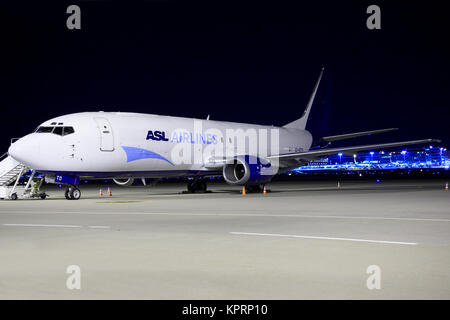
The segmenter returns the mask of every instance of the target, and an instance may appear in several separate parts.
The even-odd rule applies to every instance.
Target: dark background
[[[47,119],[64,114],[85,111],[124,111],[204,118],[210,113],[211,119],[263,124],[283,125],[301,116],[322,66],[327,68],[308,125],[314,137],[398,126],[400,131],[384,135],[349,141],[355,143],[396,141],[420,138],[441,138],[445,145],[450,139],[448,125],[449,61],[447,13],[443,4],[425,1],[320,1],[296,3],[274,1],[270,3],[218,1],[201,2],[149,1],[120,2],[100,1],[43,2],[33,3],[19,1],[0,4],[1,83],[0,96],[0,153],[6,152],[11,138],[23,136]],[[81,6],[81,30],[67,30],[66,25],[66,9],[71,3]],[[381,30],[368,30],[366,26],[366,7],[374,3],[381,7]]]

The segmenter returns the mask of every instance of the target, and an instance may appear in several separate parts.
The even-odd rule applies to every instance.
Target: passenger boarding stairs
[[[30,169],[6,154],[4,154],[0,159],[0,176],[0,200],[1,198],[5,199],[10,198],[16,189],[23,189],[17,187],[20,177]]]
[[[4,160],[0,162],[0,186],[8,186],[12,183],[16,181],[18,175],[26,171],[28,169],[24,165],[18,162],[9,156],[7,156]]]

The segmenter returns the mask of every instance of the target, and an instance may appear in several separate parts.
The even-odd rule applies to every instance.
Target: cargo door
[[[114,138],[111,126],[109,122],[106,118],[94,118],[98,128],[100,136],[100,150],[102,151],[109,152],[114,151]]]

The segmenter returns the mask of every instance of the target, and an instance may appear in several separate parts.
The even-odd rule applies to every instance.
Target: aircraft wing
[[[327,155],[335,154],[340,152],[345,153],[356,152],[366,150],[388,148],[404,146],[408,145],[421,144],[431,143],[435,142],[438,143],[442,141],[435,139],[421,139],[423,140],[418,140],[398,142],[379,144],[366,145],[346,147],[341,147],[324,149],[314,150],[302,152],[277,155],[266,157],[269,159],[273,159],[277,158],[282,159],[311,159]]]
[[[398,128],[390,128],[388,129],[380,129],[376,130],[368,131],[353,133],[338,135],[323,137],[320,139],[327,142],[329,142],[341,140],[353,138],[370,135],[383,133],[398,130]]]

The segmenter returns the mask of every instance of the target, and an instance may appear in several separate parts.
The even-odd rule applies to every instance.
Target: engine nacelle
[[[264,184],[270,181],[276,173],[272,165],[269,161],[253,156],[237,156],[235,159],[228,163],[223,168],[223,176],[226,182],[233,185],[239,185]]]
[[[135,179],[133,178],[114,178],[113,180],[117,185],[122,186],[131,186],[133,183]]]

